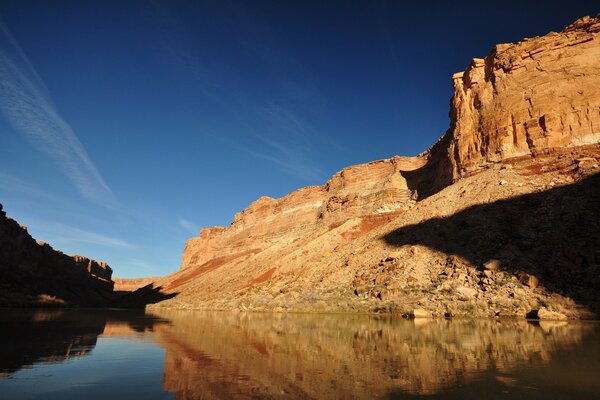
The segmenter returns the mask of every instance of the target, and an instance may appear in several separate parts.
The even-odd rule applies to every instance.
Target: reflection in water
[[[33,397],[68,398],[75,387],[88,398],[126,398],[124,388],[148,398],[208,399],[219,398],[482,398],[504,398],[511,392],[514,398],[558,398],[565,395],[575,395],[579,398],[593,398],[600,393],[600,384],[595,377],[600,373],[600,341],[598,325],[594,323],[541,322],[486,320],[471,321],[425,320],[411,321],[381,317],[342,315],[305,315],[214,313],[182,311],[161,311],[151,315],[133,311],[0,311],[0,373],[0,391],[2,395],[20,393],[18,384],[42,376],[46,383],[31,391]],[[38,370],[67,361],[104,371],[101,381],[104,393],[71,372],[55,371],[39,375],[23,375],[20,369],[32,366]],[[57,390],[51,380],[69,382],[69,392]],[[123,345],[124,337],[128,343],[143,343],[143,346]],[[162,380],[156,376],[163,370]]]
[[[426,320],[409,321],[385,318],[370,318],[363,316],[196,313],[172,311],[158,314],[172,321],[172,325],[162,331],[157,340],[166,350],[164,389],[177,392],[179,398],[223,398],[271,395],[283,395],[295,398],[362,398],[383,397],[389,394],[432,394],[481,378],[484,373],[492,373],[505,383],[511,379],[511,370],[522,366],[535,367],[547,364],[556,350],[573,348],[596,327],[590,324],[568,324],[564,322],[546,322],[535,324],[523,321],[478,320],[474,321]]]
[[[87,320],[83,325],[79,319],[71,314],[60,311],[33,311],[21,312],[3,312],[0,316],[0,344],[0,372],[4,377],[22,367],[38,363],[58,363],[74,357],[79,357],[88,353],[96,344],[97,337],[103,330],[105,321],[98,319]],[[78,317],[86,317],[82,315]]]
[[[0,378],[7,377],[12,373],[24,367],[28,367],[35,364],[55,364],[86,355],[96,346],[98,336],[108,329],[117,329],[121,327],[128,332],[143,332],[152,328],[155,324],[164,322],[158,318],[145,315],[143,311],[123,310],[1,310],[0,315]]]

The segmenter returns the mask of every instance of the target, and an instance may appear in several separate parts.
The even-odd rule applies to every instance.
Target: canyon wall
[[[0,286],[2,290],[0,297],[0,305],[29,305],[46,304],[69,305],[94,305],[105,303],[113,292],[112,270],[107,264],[78,255],[70,256],[52,248],[49,244],[35,240],[27,231],[26,227],[21,226],[14,220],[6,216],[0,204]]]
[[[410,202],[412,193],[400,171],[414,170],[425,165],[426,159],[422,157],[394,157],[389,159],[348,167],[335,174],[324,186],[306,187],[279,199],[262,197],[236,215],[230,227],[214,227],[202,229],[199,237],[187,241],[183,256],[181,270],[205,264],[220,257],[225,257],[229,260],[246,257],[258,253],[274,244],[282,245],[300,239],[316,225],[327,227],[334,227],[352,218],[366,215],[391,213],[400,210]]]
[[[584,17],[561,32],[496,46],[486,58],[473,60],[465,72],[453,75],[454,94],[451,100],[450,128],[430,149],[415,157],[395,157],[346,168],[334,175],[325,185],[303,188],[278,199],[263,197],[236,215],[230,226],[206,228],[186,243],[180,270],[152,283],[171,297],[156,307],[254,310],[395,312],[416,315],[455,316],[537,316],[541,318],[589,318],[600,313],[600,296],[597,289],[600,278],[600,237],[596,234],[600,229],[600,83],[600,18]]]
[[[466,71],[453,76],[454,94],[451,100],[451,127],[431,149],[416,157],[396,157],[346,168],[334,175],[325,185],[303,188],[280,199],[262,197],[234,217],[231,226],[203,228],[199,236],[187,241],[180,270],[203,265],[212,260],[227,262],[236,259],[244,259],[273,245],[296,240],[316,225],[336,226],[355,217],[398,212],[413,201],[436,192],[468,173],[479,170],[487,164],[520,156],[534,156],[549,149],[597,143],[600,137],[600,19],[585,17],[566,28],[562,33],[554,33],[513,44],[498,44],[486,58],[473,60]]]
[[[498,44],[485,59],[474,59],[464,73],[453,74],[454,93],[451,103],[451,127],[448,133],[451,139],[448,149],[448,154],[454,178],[478,168],[485,162],[493,162],[518,156],[533,155],[551,148],[575,146],[596,143],[600,140],[600,35],[600,19],[585,17],[572,24],[561,33],[552,32],[544,36],[524,40],[516,44]]]
[[[113,278],[114,284],[114,292],[131,292],[146,286],[152,284],[160,278],[157,277],[149,277],[145,278]]]

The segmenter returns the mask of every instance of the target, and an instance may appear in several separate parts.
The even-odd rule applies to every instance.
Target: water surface
[[[0,310],[0,399],[174,399],[289,398],[345,399],[390,398],[459,399],[600,399],[600,324],[588,322],[536,322],[505,320],[407,320],[384,317],[341,315],[214,313],[186,311],[164,311],[152,313],[117,310],[76,310],[28,311]]]

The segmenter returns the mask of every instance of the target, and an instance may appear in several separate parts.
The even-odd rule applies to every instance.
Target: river
[[[1,310],[0,318],[0,399],[17,399],[255,399],[269,398],[331,399],[600,399],[600,324],[595,322],[500,320],[407,320],[388,316],[248,313],[183,311],[72,310]]]

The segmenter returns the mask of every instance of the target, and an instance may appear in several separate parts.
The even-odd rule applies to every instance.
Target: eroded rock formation
[[[107,264],[78,255],[70,256],[52,248],[49,244],[35,240],[27,231],[26,227],[21,226],[14,220],[6,216],[0,204],[0,288],[0,305],[96,305],[106,303],[113,291],[112,270]]]
[[[187,242],[183,257],[181,270],[205,265],[211,260],[213,265],[245,258],[258,253],[274,244],[281,245],[300,239],[317,224],[332,227],[343,223],[351,218],[374,214],[385,214],[399,211],[407,206],[411,199],[411,193],[406,180],[401,174],[401,170],[413,170],[423,165],[425,160],[421,157],[394,157],[394,158],[348,167],[337,173],[323,186],[307,187],[294,192],[280,199],[262,197],[236,215],[230,227],[214,227],[201,229],[200,237],[191,239]]]
[[[478,168],[485,162],[492,162],[525,155],[535,155],[550,148],[568,147],[596,143],[600,140],[600,37],[600,19],[586,17],[575,22],[560,33],[552,33],[515,44],[499,44],[485,59],[474,59],[464,73],[458,73],[453,76],[454,94],[451,103],[451,143],[448,150],[455,177]]]
[[[131,292],[146,286],[152,284],[160,278],[157,277],[149,277],[145,278],[113,278],[114,284],[114,291],[119,292]]]
[[[560,32],[495,47],[485,59],[474,59],[465,72],[453,75],[454,93],[451,101],[450,128],[431,149],[416,157],[395,157],[343,169],[322,186],[303,188],[280,199],[263,197],[235,216],[231,226],[206,228],[186,243],[180,270],[155,282],[177,296],[161,305],[165,306],[226,309],[395,311],[422,315],[555,316],[574,318],[588,317],[600,309],[596,283],[598,279],[600,210],[597,180],[600,133],[600,18],[584,17]],[[485,208],[477,208],[494,202],[513,218],[509,223],[496,216],[487,222]],[[518,216],[539,211],[538,219],[520,224]],[[461,226],[437,224],[459,214]],[[406,231],[412,235],[410,241],[400,238]],[[561,206],[562,198],[572,202]]]

